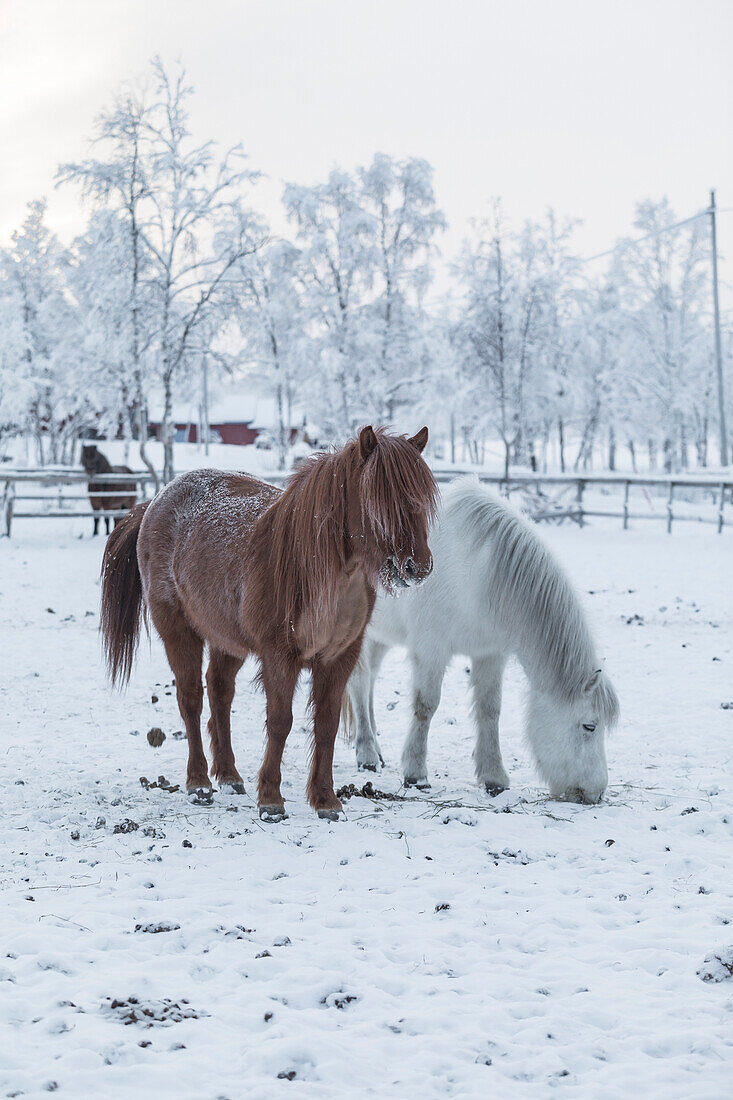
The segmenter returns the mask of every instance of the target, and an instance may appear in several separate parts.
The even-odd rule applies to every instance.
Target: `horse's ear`
[[[427,426],[424,426],[418,433],[409,439],[409,442],[413,444],[421,454],[427,443],[429,434]]]
[[[376,434],[371,426],[366,426],[359,432],[359,440],[360,452],[363,460],[365,461],[377,447],[377,438]]]
[[[592,693],[595,689],[598,683],[602,670],[598,669],[592,673],[586,682],[583,689],[586,695]]]

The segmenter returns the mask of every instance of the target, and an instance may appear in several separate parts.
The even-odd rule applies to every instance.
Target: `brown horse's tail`
[[[139,635],[143,602],[142,582],[137,559],[137,541],[144,513],[150,502],[146,501],[135,506],[112,531],[106,542],[102,566],[102,590],[100,626],[108,671],[113,684],[125,685],[129,680]]]

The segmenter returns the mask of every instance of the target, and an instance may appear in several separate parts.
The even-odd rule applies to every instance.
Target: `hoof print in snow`
[[[327,1007],[334,1007],[339,1010],[344,1010],[349,1004],[358,1000],[357,996],[345,993],[340,990],[323,997],[319,1003]]]
[[[157,695],[153,694],[152,696],[151,694],[151,702],[154,704],[158,702],[159,701],[159,697]]]
[[[165,1026],[187,1019],[197,1019],[209,1015],[208,1013],[191,1007],[187,999],[175,1002],[168,998],[157,1001],[142,1001],[135,997],[130,997],[124,1000],[107,998],[102,1010],[115,1016],[125,1025],[138,1024],[149,1027],[159,1024]]]
[[[175,931],[180,929],[180,925],[175,922],[167,922],[164,921],[156,923],[137,924],[135,927],[135,932],[155,934]]]
[[[286,935],[278,938],[273,942],[273,947],[279,947],[290,946],[292,942],[289,937]]]
[[[271,952],[267,950],[265,950],[255,955],[256,960],[257,959],[269,957],[272,957]]]
[[[280,1071],[277,1075],[277,1079],[281,1079],[285,1080],[292,1081],[296,1079],[297,1075],[296,1071],[291,1069],[292,1070],[286,1070]]]
[[[184,839],[182,843],[182,847],[187,848],[191,848],[193,847],[192,842],[186,839]]]
[[[727,701],[720,704],[721,709],[726,710],[733,710],[733,701]]]
[[[152,747],[157,748],[162,745],[166,738],[165,733],[158,727],[153,727],[148,731],[147,736],[148,743]],[[153,701],[156,701],[156,697],[153,697]]]
[[[449,903],[439,903],[435,905],[434,912],[437,913],[444,911],[450,910],[451,907]]]
[[[174,740],[183,740],[187,739],[186,731],[182,730],[176,730],[171,735]]]
[[[733,979],[733,945],[721,949],[706,957],[702,965],[697,972],[697,976],[706,983],[717,983]]]
[[[80,834],[79,830],[76,830],[76,829],[71,831],[70,836],[72,840],[76,841],[80,839]]]
[[[138,823],[130,819],[125,819],[113,827],[113,834],[128,834],[137,831],[140,827]]]
[[[475,827],[478,823],[478,818],[476,814],[464,808],[457,807],[448,809],[442,816],[441,821],[445,825],[455,822],[462,824],[469,827]]]
[[[239,940],[247,939],[255,930],[255,929],[238,925],[233,928],[228,929],[220,925],[217,931],[225,937],[233,938]]]

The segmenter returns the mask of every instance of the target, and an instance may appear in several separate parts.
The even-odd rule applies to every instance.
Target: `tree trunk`
[[[633,438],[627,441],[627,445],[629,452],[632,466],[632,470],[635,475],[638,472],[637,467],[635,445]]]
[[[172,422],[172,387],[170,374],[167,370],[164,374],[164,407],[161,425],[161,436],[163,444],[164,459],[163,470],[163,483],[167,484],[174,479],[174,451],[173,447],[174,437],[174,426]]]
[[[608,444],[608,467],[609,471],[616,471],[616,444],[615,431],[613,425],[609,425]]]
[[[562,473],[566,473],[565,454],[564,427],[563,418],[558,418],[558,439],[559,451],[560,469]]]
[[[647,443],[648,453],[648,463],[650,472],[655,472],[657,467],[657,454],[656,443],[653,439],[649,438]]]
[[[285,435],[286,431],[284,419],[283,394],[283,386],[281,382],[278,382],[276,389],[277,416],[278,418],[278,431],[277,448],[279,469],[284,470],[286,466],[286,457],[287,451]]]

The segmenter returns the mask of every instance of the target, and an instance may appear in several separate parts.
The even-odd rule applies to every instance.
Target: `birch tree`
[[[189,132],[189,103],[192,91],[180,66],[171,77],[156,57],[146,87],[126,86],[96,124],[95,144],[107,155],[60,167],[58,180],[78,182],[92,201],[107,204],[124,219],[128,245],[128,288],[129,336],[141,456],[154,474],[145,454],[148,402],[155,387],[160,390],[163,406],[164,481],[173,477],[173,434],[172,413],[174,392],[202,332],[215,333],[226,326],[226,283],[237,261],[261,245],[262,235],[254,217],[244,204],[241,189],[255,177],[244,165],[244,154],[238,145],[217,159],[212,141],[196,146]]]
[[[240,261],[234,286],[233,304],[244,343],[244,356],[252,372],[257,372],[265,376],[274,391],[277,414],[276,445],[280,468],[285,468],[292,420],[291,413],[294,388],[301,374],[300,366],[308,352],[303,332],[304,320],[298,275],[299,267],[299,252],[290,242],[275,240],[258,252]],[[309,380],[302,378],[302,383],[310,389]]]

